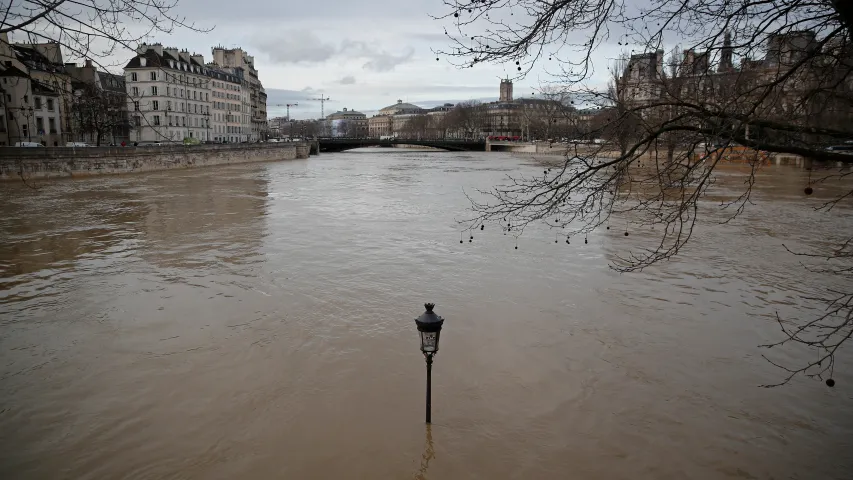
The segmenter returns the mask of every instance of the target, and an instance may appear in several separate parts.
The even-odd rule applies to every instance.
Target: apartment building
[[[188,139],[203,141],[213,140],[211,117],[211,71],[204,63],[203,56],[174,48],[164,48],[161,44],[143,45],[139,47],[135,57],[128,62],[124,69],[128,100],[128,106],[133,128],[130,140],[142,143],[167,142],[178,142]]]
[[[243,86],[245,91],[241,91],[241,114],[244,118],[248,141],[257,141],[265,138],[268,132],[267,117],[267,96],[258,75],[254,62],[254,57],[239,48],[229,49],[218,46],[212,49],[213,62],[221,68],[230,71],[244,80]]]
[[[0,123],[0,144],[13,145],[18,142],[35,142],[47,146],[61,146],[70,138],[69,99],[71,95],[70,78],[65,70],[58,44],[10,44],[5,33],[0,36],[0,109],[3,119]]]
[[[220,142],[237,143],[249,140],[248,129],[248,118],[242,113],[245,107],[242,98],[247,95],[242,78],[225,69],[221,69],[214,63],[208,63],[211,81],[211,107],[212,113],[211,118],[213,141]]]

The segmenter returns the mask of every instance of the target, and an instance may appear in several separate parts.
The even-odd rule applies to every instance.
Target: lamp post
[[[426,311],[419,317],[415,320],[420,337],[421,350],[425,357],[427,369],[426,408],[426,423],[431,424],[431,373],[433,357],[438,351],[440,333],[444,319],[433,312],[434,303],[425,303]]]

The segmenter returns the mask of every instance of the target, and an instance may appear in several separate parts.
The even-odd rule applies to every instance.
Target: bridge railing
[[[485,143],[485,140],[459,139],[414,139],[400,138],[384,139],[376,137],[319,137],[318,140],[322,142],[362,142],[366,141],[373,142],[402,143],[422,142],[435,143]]]

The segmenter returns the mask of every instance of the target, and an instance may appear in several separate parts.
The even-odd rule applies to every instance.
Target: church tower
[[[508,79],[502,79],[500,86],[500,102],[513,102],[513,82]]]

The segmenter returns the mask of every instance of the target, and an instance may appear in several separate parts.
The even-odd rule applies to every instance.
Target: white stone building
[[[267,96],[254,65],[254,58],[240,48],[228,49],[221,47],[216,47],[212,49],[213,63],[225,69],[242,78],[244,82],[240,91],[241,109],[241,119],[240,124],[248,138],[248,141],[252,142],[264,139],[268,131],[267,120]]]
[[[70,80],[65,71],[60,52],[53,45],[47,44],[26,45],[22,44],[11,45],[8,41],[8,35],[0,33],[0,113],[4,119],[0,123],[0,145],[13,145],[19,142],[33,142],[48,146],[63,146],[70,133],[70,128],[64,128],[67,124],[63,121],[66,117],[67,107],[64,96],[70,94]]]
[[[128,96],[128,107],[133,127],[131,141],[143,143],[166,142],[180,142],[186,139],[196,139],[200,141],[209,141],[213,139],[211,117],[211,81],[209,69],[204,63],[202,56],[173,48],[166,48],[158,44],[140,46],[135,57],[124,67]]]
[[[237,143],[250,140],[247,131],[248,121],[242,113],[243,107],[242,98],[246,93],[241,78],[213,63],[208,63],[208,69],[211,81],[211,120],[213,140],[219,142]]]

